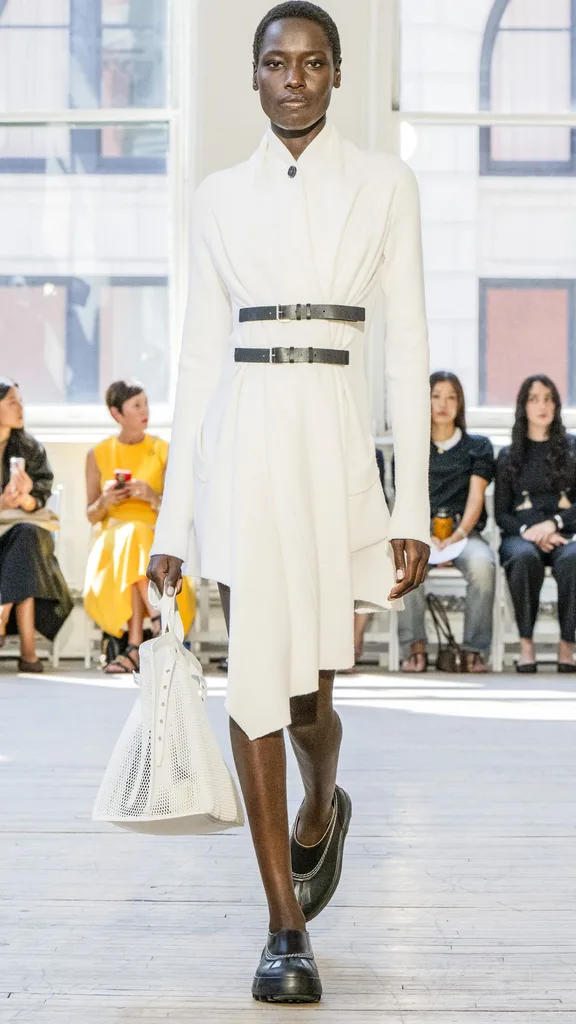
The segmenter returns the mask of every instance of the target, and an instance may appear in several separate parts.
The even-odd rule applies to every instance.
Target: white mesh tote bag
[[[143,643],[140,648],[139,696],[119,738],[105,773],[94,807],[93,818],[138,832],[171,835],[212,833],[243,825],[244,817],[236,786],[224,761],[211,728],[205,708],[206,686],[200,663],[183,645],[183,626],[173,598],[163,597],[159,601],[157,590],[150,587],[150,599],[160,608],[162,628],[161,635]]]

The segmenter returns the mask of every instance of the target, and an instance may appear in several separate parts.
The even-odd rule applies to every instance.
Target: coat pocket
[[[376,470],[376,479],[365,489],[349,495],[348,500],[350,550],[353,552],[385,540],[388,534],[390,515]]]

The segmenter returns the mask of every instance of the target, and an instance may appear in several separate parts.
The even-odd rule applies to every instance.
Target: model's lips
[[[308,104],[309,100],[304,97],[289,97],[281,101],[281,105],[296,106],[303,106]]]

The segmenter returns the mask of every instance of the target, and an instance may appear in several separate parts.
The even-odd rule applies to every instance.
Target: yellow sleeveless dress
[[[87,613],[105,633],[118,637],[122,635],[132,614],[132,585],[145,577],[158,513],[147,503],[137,499],[129,499],[112,509],[110,515],[95,527],[93,544],[88,560],[84,593],[84,606]],[[142,441],[133,445],[123,444],[114,436],[95,445],[94,451],[102,486],[114,477],[115,469],[131,470],[133,480],[145,480],[157,493],[162,493],[169,446],[165,440],[146,434]],[[186,576],[177,601],[185,632],[191,627],[195,612],[195,595],[192,580]]]

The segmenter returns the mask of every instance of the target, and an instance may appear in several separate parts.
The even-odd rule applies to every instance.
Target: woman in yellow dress
[[[108,388],[105,401],[112,416],[121,428],[119,434],[100,442],[88,453],[86,465],[87,517],[95,529],[95,537],[88,561],[84,594],[84,605],[87,613],[104,632],[119,638],[128,627],[128,645],[125,652],[107,665],[106,672],[113,674],[130,673],[139,667],[138,648],[143,639],[143,622],[147,616],[151,618],[154,632],[159,631],[159,616],[155,615],[148,601],[148,583],[146,571],[162,494],[169,446],[167,442],[146,432],[149,416],[147,397],[141,385],[130,381],[117,381]],[[194,618],[195,596],[191,580],[186,578],[177,602],[186,633]],[[118,471],[127,471],[131,478],[124,484]]]

